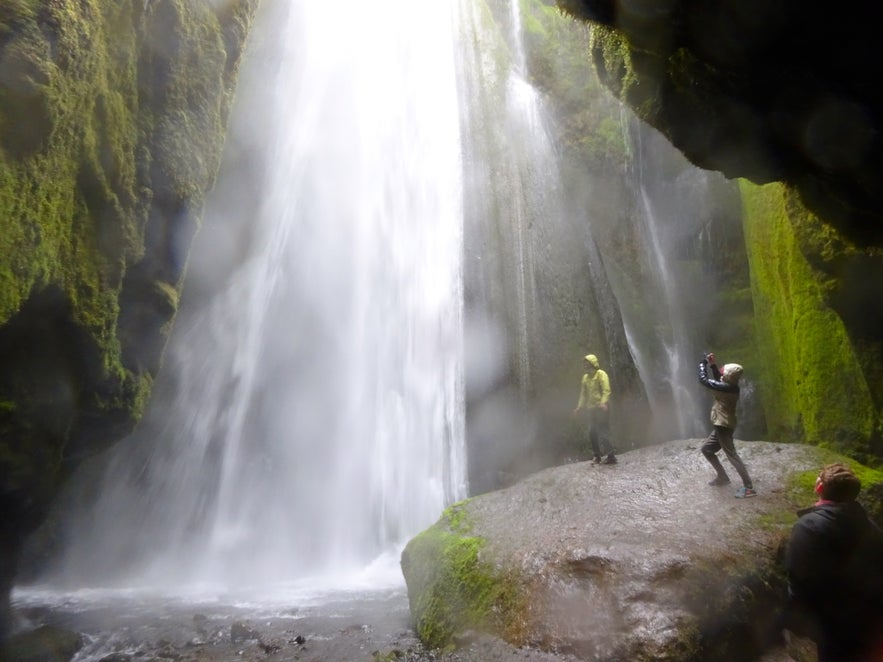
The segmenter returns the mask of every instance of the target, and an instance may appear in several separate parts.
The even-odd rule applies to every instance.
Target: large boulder
[[[837,456],[814,446],[765,442],[736,442],[760,496],[743,500],[734,498],[736,485],[715,488],[705,484],[714,474],[698,450],[699,440],[676,441],[625,453],[616,466],[577,463],[544,470],[507,489],[481,495],[450,507],[436,524],[409,542],[401,558],[417,635],[430,647],[447,647],[476,631],[496,635],[515,645],[577,655],[581,659],[629,660],[646,659],[708,660],[713,659],[757,659],[786,590],[781,556],[798,507],[813,502],[812,484],[819,468]],[[883,474],[860,468],[869,495]]]

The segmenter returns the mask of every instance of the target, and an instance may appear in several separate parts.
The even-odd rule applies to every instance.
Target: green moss
[[[31,146],[40,148],[25,158],[0,162],[0,213],[9,222],[0,239],[0,252],[5,258],[0,265],[0,324],[16,312],[33,290],[60,282],[74,305],[74,315],[101,338],[111,335],[116,313],[112,300],[121,275],[118,265],[137,256],[139,247],[130,239],[138,234],[135,215],[120,204],[121,197],[132,199],[134,193],[123,186],[133,180],[132,146],[137,136],[135,116],[138,110],[137,80],[119,75],[135,57],[136,42],[133,37],[124,49],[117,34],[111,39],[105,32],[110,16],[100,16],[95,5],[84,4],[81,15],[67,5],[59,6],[52,17],[57,27],[56,57],[52,56],[45,40],[31,46],[23,58],[30,69],[43,72],[45,84],[31,88],[28,103],[47,108],[52,127]],[[12,44],[32,41],[25,15]],[[127,108],[118,102],[123,96],[129,100]],[[10,88],[4,92],[22,102]],[[116,44],[113,54],[107,45]]]
[[[539,0],[520,0],[524,49],[529,77],[533,85],[547,95],[555,107],[557,126],[561,133],[561,143],[569,156],[594,169],[623,168],[627,149],[618,119],[620,104],[601,83],[588,56],[591,39],[590,27],[573,20],[552,3]]]
[[[761,361],[757,367],[764,411],[772,438],[788,441],[802,441],[831,448],[860,459],[866,457],[877,422],[877,416],[867,381],[842,319],[828,305],[826,297],[826,279],[812,268],[802,252],[795,236],[794,223],[807,223],[807,212],[795,204],[784,185],[772,184],[761,187],[743,181],[740,186],[743,199],[745,237],[750,266],[757,342]]]
[[[466,507],[471,499],[465,499],[450,506],[443,511],[441,519],[453,533],[464,535],[470,533],[472,528],[472,522],[468,515]]]
[[[630,90],[637,88],[638,80],[632,60],[632,53],[628,41],[617,31],[607,27],[598,25],[592,27],[590,44],[594,57],[594,64],[599,77],[610,90],[620,99],[624,99],[630,96]]]
[[[402,565],[408,584],[411,612],[418,636],[426,646],[437,649],[451,647],[455,634],[468,630],[485,631],[516,643],[522,640],[522,626],[527,603],[517,578],[499,570],[494,566],[484,538],[462,534],[472,529],[465,507],[465,501],[446,510],[439,522],[410,541],[403,554]]]
[[[782,531],[791,525],[796,521],[796,515],[791,511],[782,510],[764,514],[758,517],[757,522],[757,527],[769,531]]]
[[[845,464],[851,468],[861,482],[863,490],[871,490],[874,486],[883,484],[883,470],[866,466],[846,456],[824,449],[820,449],[820,464],[818,468],[795,474],[790,478],[787,488],[797,493],[810,497],[814,494],[815,482],[821,468],[826,465],[839,462]]]

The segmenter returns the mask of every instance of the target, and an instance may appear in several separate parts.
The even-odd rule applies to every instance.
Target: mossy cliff
[[[866,297],[868,288],[880,289],[876,282],[845,284],[851,270],[861,271],[881,259],[875,249],[860,249],[842,239],[803,206],[793,191],[780,184],[771,184],[761,187],[742,181],[744,223],[751,273],[761,395],[771,438],[797,440],[833,447],[854,457],[873,460],[880,457],[880,370],[877,366],[881,341],[868,336],[867,326],[878,313],[872,306],[864,312],[851,310],[848,287],[861,288],[860,298]]]
[[[38,525],[64,477],[81,461],[127,435],[141,416],[174,319],[191,239],[198,228],[201,205],[218,167],[237,69],[257,0],[86,0],[76,3],[49,0],[11,0],[0,5],[0,366],[0,509],[0,601],[6,601],[22,536]]]

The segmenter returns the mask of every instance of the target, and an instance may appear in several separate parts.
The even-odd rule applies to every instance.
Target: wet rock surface
[[[486,540],[479,557],[493,567],[501,582],[514,581],[517,593],[529,597],[494,606],[501,610],[529,605],[513,618],[519,623],[517,643],[582,659],[758,659],[763,655],[790,654],[770,649],[768,638],[773,618],[786,593],[780,558],[798,506],[812,502],[813,495],[789,486],[789,479],[799,472],[817,470],[827,461],[818,448],[800,445],[737,441],[737,447],[752,476],[758,497],[746,499],[733,498],[741,482],[727,463],[733,484],[715,487],[706,484],[715,475],[698,450],[702,440],[684,440],[624,453],[616,465],[595,465],[585,462],[540,471],[510,488],[477,497],[457,507],[456,519],[462,535]],[[421,553],[411,541],[403,563],[413,606],[451,598],[420,573]],[[414,614],[419,630],[421,619],[438,618],[438,613],[418,613]],[[446,552],[423,556],[439,560]],[[447,527],[444,516],[437,527]]]

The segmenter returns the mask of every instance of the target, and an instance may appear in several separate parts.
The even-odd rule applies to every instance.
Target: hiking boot
[[[731,482],[729,478],[725,476],[718,476],[712,480],[708,482],[708,485],[713,486],[720,486],[727,485]]]
[[[593,464],[599,464],[602,462],[602,458],[599,456],[594,456],[593,461],[592,459]]]
[[[747,498],[757,496],[757,492],[752,488],[746,487],[741,487],[734,496],[737,498]]]
[[[611,454],[605,458],[600,462],[603,464],[607,465],[616,464],[617,460],[615,456]]]

